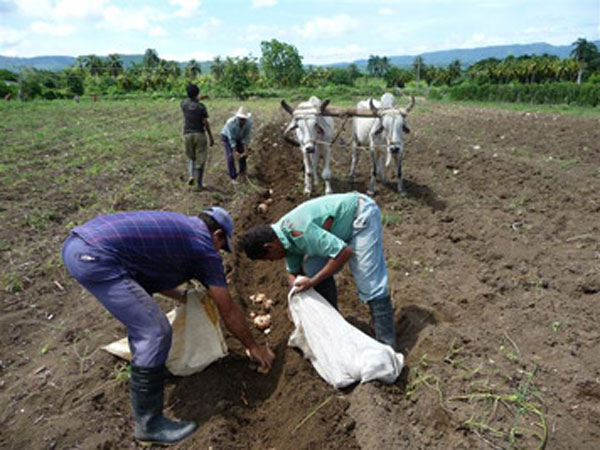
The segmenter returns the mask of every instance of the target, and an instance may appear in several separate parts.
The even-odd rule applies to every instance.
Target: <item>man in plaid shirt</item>
[[[233,302],[226,283],[220,249],[231,251],[231,239],[233,232],[233,222],[229,214],[221,207],[211,207],[200,213],[196,218],[177,213],[161,211],[143,211],[119,213],[98,217],[72,230],[63,247],[63,258],[67,268],[74,278],[98,299],[106,309],[126,326],[132,355],[131,372],[131,399],[135,422],[135,436],[139,441],[166,444],[182,440],[196,429],[196,423],[167,420],[162,414],[165,365],[171,344],[172,330],[166,316],[152,298],[152,294],[159,292],[181,302],[185,302],[185,293],[177,289],[179,285],[193,278],[201,282],[208,290],[215,302],[226,326],[237,339],[247,347],[252,357],[265,367],[271,367],[274,354],[266,347],[258,346],[246,324],[244,316],[239,306]]]

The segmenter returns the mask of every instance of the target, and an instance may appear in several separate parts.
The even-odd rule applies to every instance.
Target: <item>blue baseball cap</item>
[[[225,251],[231,252],[233,247],[231,241],[233,233],[234,227],[233,220],[229,214],[226,210],[222,208],[217,206],[213,206],[204,210],[203,212],[208,215],[212,217],[221,227],[225,231],[226,241],[225,246],[223,247]]]

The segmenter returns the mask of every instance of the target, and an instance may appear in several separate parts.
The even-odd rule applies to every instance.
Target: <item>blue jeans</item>
[[[348,243],[353,250],[353,254],[349,261],[349,266],[358,290],[359,299],[369,305],[374,329],[377,340],[394,348],[396,347],[396,335],[392,303],[389,295],[387,270],[383,250],[383,236],[381,222],[381,214],[376,202],[369,197],[361,194],[357,215],[353,223],[352,237]],[[332,276],[314,288],[337,309],[337,294]],[[328,259],[320,257],[306,257],[303,263],[303,269],[306,275],[313,276],[327,263]]]
[[[243,154],[245,149],[243,143],[240,141],[236,142],[236,150],[231,148],[228,138],[222,134],[221,138],[225,151],[227,164],[228,168],[228,172],[231,179],[236,179],[238,175],[246,172],[247,166],[246,159],[246,155]],[[236,170],[236,165],[235,163],[234,152],[237,151],[240,155],[238,159],[239,163],[239,171]]]
[[[150,295],[131,277],[115,256],[103,250],[88,244],[76,235],[70,235],[64,244],[62,254],[65,265],[74,278],[101,302],[103,306],[126,327],[132,356],[132,364],[139,367],[152,368],[165,364],[171,346],[172,330],[166,316]]]
[[[362,205],[353,224],[352,236],[348,244],[354,251],[349,261],[349,266],[358,290],[359,299],[364,302],[388,295],[388,275],[383,250],[383,240],[380,211],[376,203],[370,197],[360,194]],[[321,257],[306,257],[303,263],[304,273],[309,276],[313,276],[327,263],[328,259]]]

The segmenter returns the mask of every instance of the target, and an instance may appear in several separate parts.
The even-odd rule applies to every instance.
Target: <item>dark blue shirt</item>
[[[200,133],[205,133],[204,124],[204,120],[208,118],[208,113],[204,104],[188,98],[181,102],[181,107],[184,118],[184,125],[183,134]]]
[[[72,233],[80,237],[89,244],[100,248],[116,256],[134,280],[151,293],[172,289],[192,278],[196,279],[206,286],[226,286],[222,259],[212,240],[210,232],[205,224],[201,219],[177,213],[160,211],[139,211],[112,214],[101,216],[73,229]]]

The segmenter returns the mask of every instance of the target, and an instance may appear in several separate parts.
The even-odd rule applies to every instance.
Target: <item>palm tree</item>
[[[424,62],[422,56],[418,55],[420,56],[415,57],[414,61],[413,62],[413,67],[415,70],[416,81],[419,82],[421,78],[421,73],[424,67]]]
[[[581,83],[584,70],[589,67],[592,68],[597,67],[600,63],[600,55],[596,46],[593,42],[590,42],[583,38],[580,38],[571,45],[575,46],[570,55],[581,64],[577,75],[577,84]]]
[[[158,56],[158,53],[153,49],[147,49],[144,54],[143,61],[143,65],[147,68],[154,68],[159,65],[160,59]]]
[[[85,62],[85,57],[83,56],[78,56],[76,65],[77,69],[81,72],[84,70]]]
[[[380,57],[376,55],[370,55],[368,61],[367,66],[367,70],[371,75],[376,76],[377,71],[380,64]]]
[[[84,66],[88,71],[90,75],[97,75],[101,73],[104,67],[103,61],[97,55],[91,54],[83,58]]]
[[[181,76],[181,68],[178,62],[174,61],[167,61],[165,65],[166,67],[166,72],[168,76],[175,78],[177,78]]]
[[[201,75],[201,67],[199,63],[194,59],[191,59],[187,64],[185,70],[186,75],[191,78],[196,78],[200,73]]]
[[[215,79],[215,80],[219,81],[222,77],[224,73],[225,65],[224,61],[223,60],[222,61],[220,56],[216,56],[213,61],[210,68],[212,76],[213,75]]]
[[[452,84],[455,81],[461,77],[462,70],[461,68],[461,64],[460,60],[457,59],[452,62],[448,67],[448,71],[447,76],[448,80],[448,84]]]
[[[110,72],[113,77],[117,77],[123,70],[123,62],[118,54],[108,54],[108,60],[106,61],[106,65]]]

